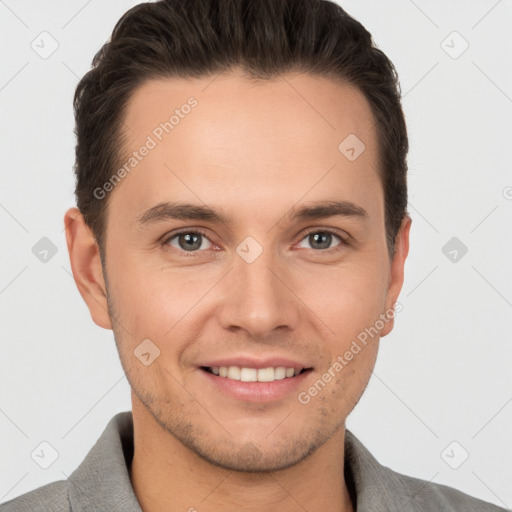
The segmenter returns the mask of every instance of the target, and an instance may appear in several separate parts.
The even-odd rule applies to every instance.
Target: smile
[[[262,368],[256,368],[233,366],[222,366],[220,367],[201,367],[202,369],[220,377],[245,382],[272,382],[276,380],[280,380],[294,377],[308,370],[307,368],[300,369],[288,368],[283,366]]]

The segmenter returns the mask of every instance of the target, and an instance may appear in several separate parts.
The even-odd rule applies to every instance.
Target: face
[[[208,461],[226,468],[248,471],[277,470],[298,463],[343,429],[345,421],[366,387],[375,362],[380,337],[390,332],[393,322],[389,315],[402,287],[409,224],[403,223],[393,261],[386,248],[383,189],[378,174],[377,134],[369,104],[357,88],[304,74],[293,74],[268,82],[250,82],[235,73],[212,78],[151,80],[140,87],[130,100],[125,118],[127,171],[107,194],[108,206],[105,252],[109,317],[101,306],[103,293],[82,293],[97,324],[113,329],[122,364],[133,390],[133,398],[173,437]],[[361,332],[375,326],[379,333],[361,343]],[[282,367],[303,372],[288,378]],[[97,259],[94,273],[102,283]],[[172,128],[164,124],[175,113]],[[242,382],[239,377],[262,381]]]

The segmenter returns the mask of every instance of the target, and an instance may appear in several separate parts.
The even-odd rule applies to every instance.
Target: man
[[[74,279],[96,325],[113,330],[120,358],[132,389],[132,411],[115,415],[90,453],[68,480],[51,483],[4,504],[0,510],[206,511],[380,511],[493,511],[504,510],[445,486],[401,475],[380,464],[345,426],[345,420],[363,394],[374,366],[380,338],[391,332],[408,250],[411,219],[407,213],[406,160],[408,145],[396,74],[390,61],[372,43],[370,34],[333,2],[309,0],[171,0],[135,6],[116,24],[111,40],[95,56],[92,70],[80,81],[75,94],[77,205],[65,214],[66,237]]]

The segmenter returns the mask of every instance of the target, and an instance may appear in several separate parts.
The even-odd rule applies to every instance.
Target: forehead
[[[111,199],[115,207],[129,204],[134,215],[162,201],[181,201],[226,206],[223,210],[238,209],[239,215],[254,216],[254,205],[258,205],[261,217],[265,211],[275,218],[278,204],[283,212],[298,203],[319,200],[348,200],[360,204],[376,219],[383,214],[382,187],[377,173],[378,163],[376,132],[373,115],[368,102],[362,93],[353,86],[334,82],[326,78],[297,73],[284,75],[269,81],[250,81],[234,72],[210,77],[185,79],[174,78],[151,80],[138,87],[128,103],[124,119],[124,129],[127,136],[121,163],[127,163],[134,153],[144,146],[148,147],[117,188]]]

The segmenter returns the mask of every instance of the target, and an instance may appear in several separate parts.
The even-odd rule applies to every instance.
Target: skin
[[[297,393],[308,389],[348,349],[356,336],[394,306],[402,287],[411,219],[405,216],[397,237],[393,260],[389,258],[385,236],[383,188],[377,172],[379,161],[373,116],[366,98],[354,87],[307,74],[288,74],[268,82],[250,82],[236,71],[210,78],[152,80],[140,86],[130,100],[125,118],[127,132],[126,155],[140,147],[154,128],[194,95],[199,104],[108,194],[105,276],[94,237],[77,208],[70,208],[65,216],[67,242],[74,279],[96,325],[113,330],[122,364],[132,389],[135,449],[130,477],[143,511],[245,511],[278,510],[287,511],[354,511],[344,477],[345,421],[365,390],[377,357],[379,339],[393,329],[393,319],[306,405],[298,402]],[[206,381],[198,365],[217,357],[279,355],[306,361],[312,369],[299,389],[276,401],[253,403],[228,397]],[[139,225],[136,218],[162,201],[179,201],[214,207],[231,217],[230,223],[165,219],[153,224]],[[295,222],[287,217],[293,207],[328,200],[349,200],[367,211],[367,218],[340,216]],[[200,248],[188,252],[181,236],[165,244],[158,242],[182,229],[203,229],[207,238],[200,237]],[[366,144],[365,150],[355,161],[349,161],[337,148],[351,132]],[[142,340],[149,338],[160,349],[160,355],[147,367],[133,353]],[[264,252],[249,264],[235,250],[247,236],[253,236]],[[348,242],[334,236],[323,246],[308,235],[311,228],[315,234],[333,228]]]

